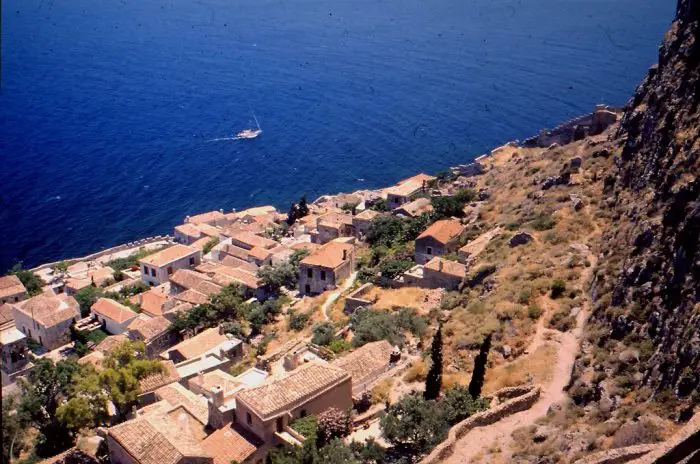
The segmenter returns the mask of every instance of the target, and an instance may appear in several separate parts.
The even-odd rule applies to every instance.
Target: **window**
[[[300,416],[298,417],[302,418],[307,416],[307,411],[304,409],[302,409],[300,413]]]
[[[252,417],[250,413],[248,411],[246,414],[246,420],[248,425],[252,425]]]
[[[170,276],[173,272],[173,270],[172,266],[169,266],[167,269],[168,276],[169,274]]]
[[[321,280],[326,280],[326,271],[322,270],[321,273]]]
[[[427,248],[426,246],[426,252],[428,255],[432,255],[433,251],[432,247],[428,246]]]
[[[143,267],[143,271],[145,275],[148,275],[149,273],[149,269],[145,264]]]
[[[156,272],[155,268],[152,268],[151,271],[151,276],[154,277],[156,276]]]
[[[313,276],[313,270],[312,268],[308,268],[307,271],[307,276],[308,278],[312,278]]]
[[[189,262],[190,266],[194,266],[195,264],[195,258],[193,257],[192,256],[189,260]]]
[[[306,294],[310,294],[311,292],[310,286],[311,285],[307,284],[305,286],[305,292]]]
[[[39,336],[39,341],[41,345],[43,345],[43,341],[41,336]]]

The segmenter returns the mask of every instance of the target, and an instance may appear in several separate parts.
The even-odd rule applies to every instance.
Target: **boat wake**
[[[239,138],[237,137],[222,137],[220,138],[216,138],[207,140],[207,142],[228,141],[235,140],[239,140]]]

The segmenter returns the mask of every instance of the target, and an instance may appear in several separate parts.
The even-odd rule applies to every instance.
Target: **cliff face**
[[[618,171],[605,179],[607,203],[612,210],[614,225],[605,235],[604,242],[608,244],[602,262],[607,263],[609,272],[599,272],[593,287],[593,296],[600,301],[592,321],[608,329],[607,338],[635,347],[646,346],[647,355],[640,358],[639,372],[643,375],[642,383],[651,389],[653,395],[671,391],[687,406],[700,400],[700,243],[700,49],[700,0],[679,0],[675,19],[660,48],[658,65],[653,66],[631,100],[615,136],[622,147],[616,162]]]

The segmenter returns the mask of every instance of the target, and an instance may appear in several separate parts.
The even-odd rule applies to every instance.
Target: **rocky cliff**
[[[692,406],[700,400],[700,154],[700,0],[679,0],[676,17],[660,48],[658,64],[651,68],[629,104],[615,136],[620,149],[616,162],[617,170],[605,179],[607,205],[611,210],[614,225],[605,235],[602,264],[592,289],[598,304],[592,320],[603,334],[597,344],[623,343],[639,360],[635,370],[639,384],[648,387],[652,397],[662,396],[666,400],[672,395],[680,420],[692,414]]]

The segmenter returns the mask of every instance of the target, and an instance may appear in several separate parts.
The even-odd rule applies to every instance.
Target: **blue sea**
[[[85,254],[145,236],[167,233],[189,213],[272,204],[284,209],[304,192],[311,199],[321,194],[384,186],[419,171],[435,172],[466,161],[509,140],[522,139],[592,109],[596,103],[624,105],[657,57],[658,46],[673,17],[675,1],[665,0],[10,0],[2,1],[2,92],[0,96],[0,272],[20,260],[27,266]],[[253,123],[253,110],[265,132],[257,140],[225,140]]]

